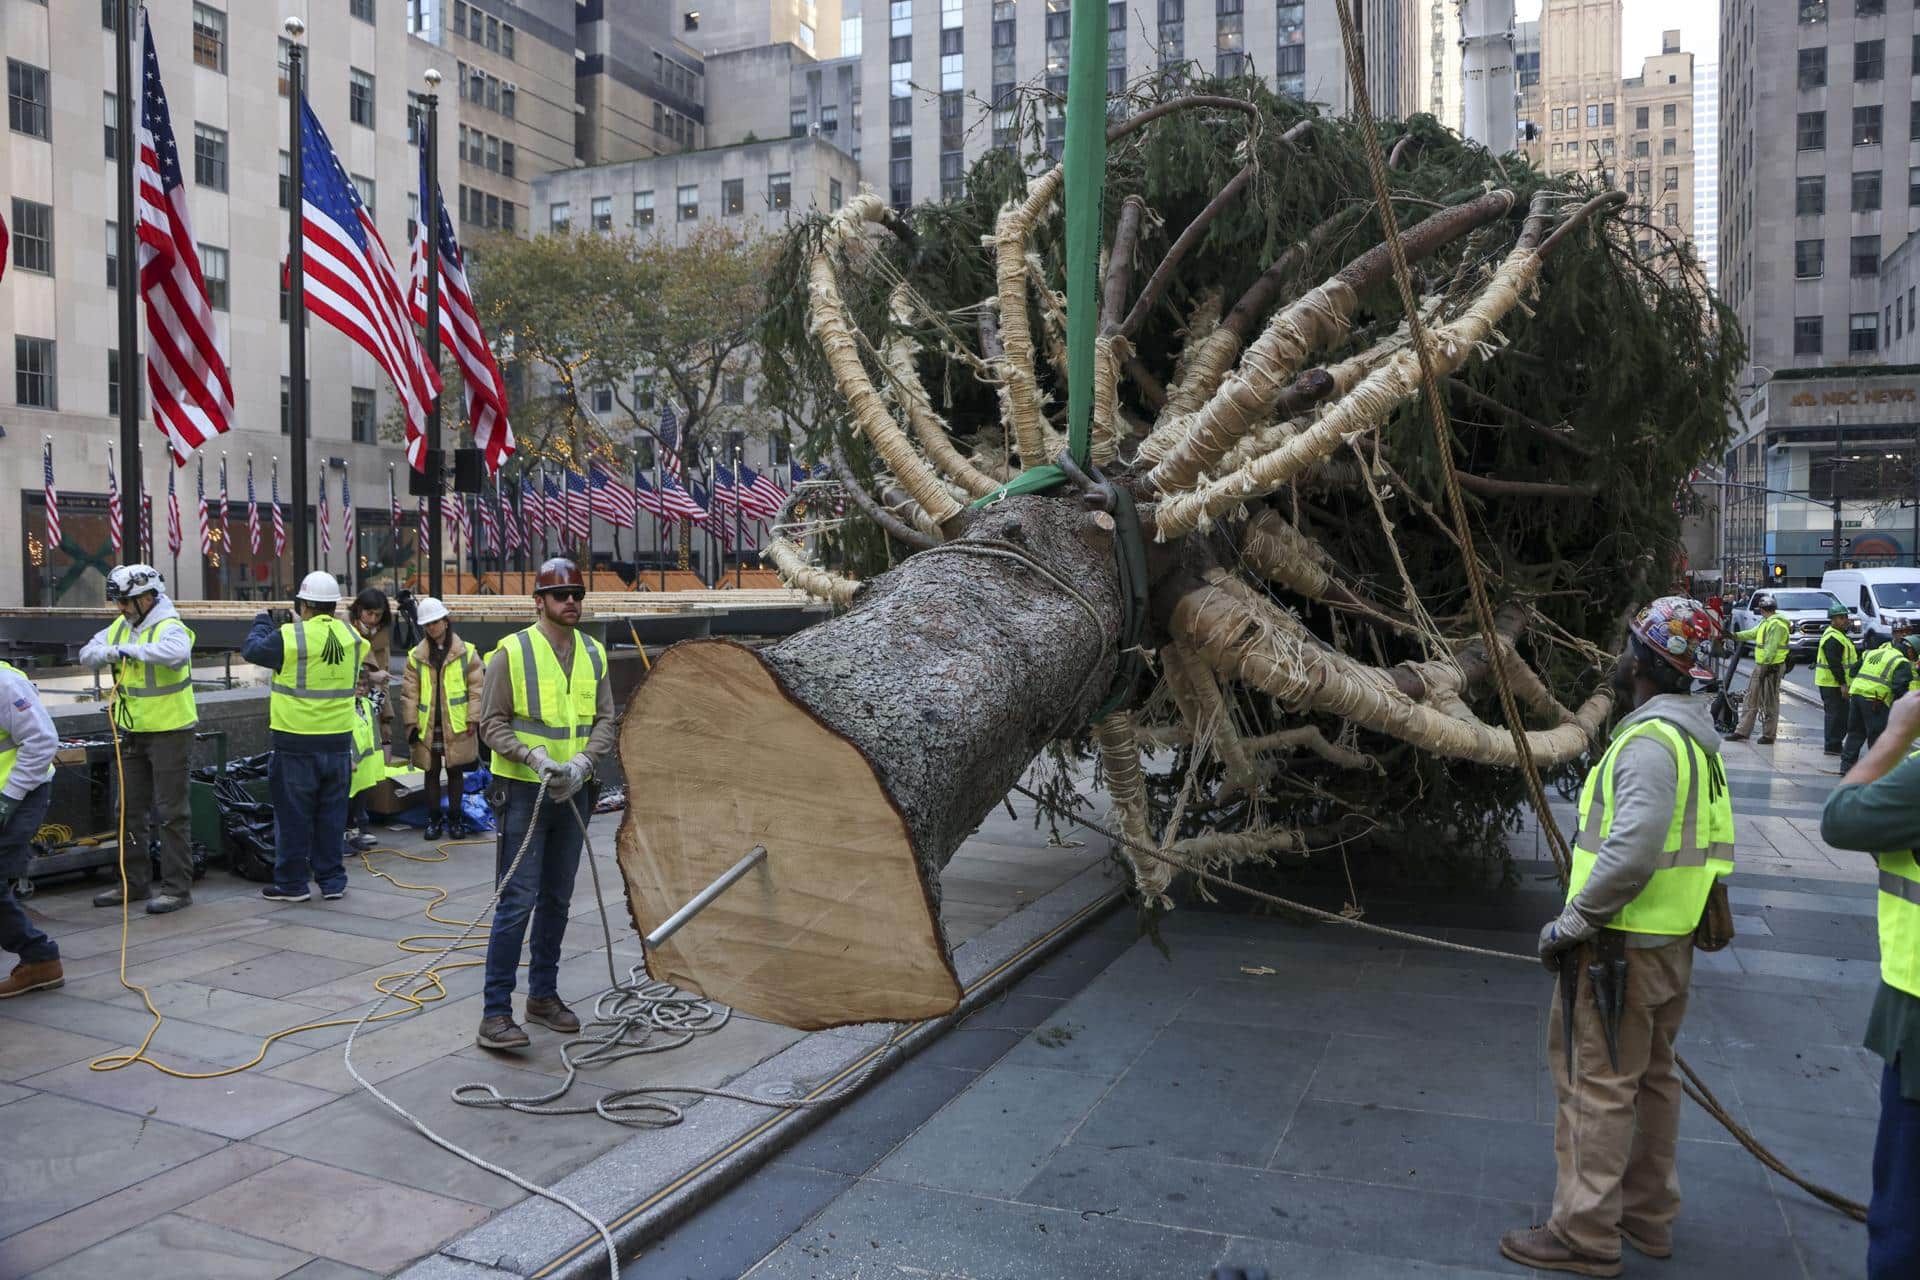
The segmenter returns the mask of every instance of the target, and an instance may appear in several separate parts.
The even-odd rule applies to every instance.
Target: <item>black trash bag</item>
[[[209,766],[193,771],[195,780],[212,784],[220,821],[223,850],[229,869],[244,879],[261,883],[273,881],[276,846],[272,806],[254,797],[242,783],[266,777],[270,758],[269,752],[229,761],[222,771]]]
[[[209,851],[205,845],[198,841],[190,841],[192,876],[193,881],[204,879],[209,865]],[[161,851],[161,844],[157,837],[149,840],[149,855],[152,879],[157,882],[162,878]]]

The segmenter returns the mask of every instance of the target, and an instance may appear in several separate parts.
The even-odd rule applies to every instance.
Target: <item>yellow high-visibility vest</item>
[[[1909,661],[1901,650],[1892,642],[1888,641],[1866,654],[1849,686],[1849,693],[1891,705],[1893,697],[1892,689],[1893,677],[1899,666]]]
[[[310,736],[352,733],[355,720],[353,701],[362,661],[369,647],[366,639],[331,614],[286,623],[279,628],[283,651],[282,666],[272,679],[270,691],[270,726],[274,731]],[[330,647],[340,660],[328,661]]]
[[[4,788],[16,766],[19,748],[10,735],[0,730],[0,788]],[[0,670],[24,677],[22,673],[10,663],[0,660]],[[55,766],[49,761],[45,776],[35,784],[40,785],[53,776]]]
[[[447,720],[442,733],[449,736],[464,734],[469,726],[469,693],[464,674],[464,655],[456,657],[450,645],[447,661],[443,669],[446,673],[445,685],[447,706]],[[423,736],[429,735],[429,724],[436,698],[435,670],[432,664],[419,657],[417,650],[409,652],[407,663],[416,671],[420,693],[417,722]]]
[[[1829,625],[1821,637],[1816,652],[1815,683],[1817,687],[1828,687],[1841,688],[1847,685],[1859,661],[1859,656],[1857,647],[1846,632]],[[1824,658],[1828,640],[1837,638],[1843,646],[1842,670],[1843,675],[1837,678],[1829,670]]]
[[[1658,719],[1641,720],[1616,737],[1583,784],[1568,896],[1570,902],[1592,873],[1600,849],[1611,830],[1615,814],[1614,769],[1625,745],[1642,737],[1658,738],[1674,755],[1677,771],[1675,805],[1657,868],[1642,891],[1607,926],[1629,932],[1674,935],[1690,934],[1699,922],[1714,881],[1734,870],[1734,826],[1730,795],[1717,753],[1710,753],[1679,728]]]
[[[563,670],[551,644],[536,624],[505,639],[501,644],[511,684],[513,733],[528,747],[542,747],[553,761],[565,762],[585,751],[597,708],[597,690],[606,672],[605,648],[595,638],[576,631],[570,670]],[[492,771],[496,775],[534,783],[540,780],[534,769],[494,753]]]
[[[379,745],[377,727],[369,702],[363,698],[354,698],[352,706],[354,719],[353,730],[352,771],[350,783],[350,796],[355,796],[380,782],[385,775],[385,756]]]

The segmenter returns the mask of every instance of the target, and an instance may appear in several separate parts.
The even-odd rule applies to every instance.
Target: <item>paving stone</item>
[[[1425,1045],[1376,1037],[1336,1034],[1330,1040],[1308,1096],[1329,1101],[1357,1102],[1380,1101],[1392,1105],[1494,1119],[1510,1117],[1516,1100],[1533,1096],[1543,1074],[1537,1048],[1518,1058],[1489,1055],[1470,1042],[1440,1041]]]
[[[314,1259],[288,1275],[290,1280],[380,1280],[376,1273],[328,1259]]]
[[[199,983],[264,997],[285,997],[360,970],[362,966],[350,960],[285,952],[275,952],[258,958],[212,968],[191,976]]]
[[[753,1280],[870,1280],[885,1276],[962,1276],[969,1280],[1033,1280],[1037,1277],[1101,1276],[1130,1277],[1204,1277],[1226,1247],[1221,1235],[1045,1208],[868,1180],[849,1190],[751,1273]]]
[[[262,1036],[294,1026],[333,1018],[332,1012],[289,999],[269,999],[192,981],[173,981],[148,988],[147,997],[165,1018],[180,1018],[249,1035]],[[144,1009],[141,995],[127,992],[116,1003],[129,1008]]]
[[[258,1071],[246,1071],[214,1080],[177,1078],[138,1064],[113,1072],[94,1072],[83,1062],[33,1077],[25,1082],[33,1088],[229,1138],[245,1138],[332,1100],[332,1095],[278,1079]],[[160,1059],[177,1071],[196,1073],[221,1071],[222,1065],[180,1057]]]
[[[1511,965],[1495,966],[1494,961],[1473,965],[1451,964],[1439,957],[1429,963],[1411,964],[1371,962],[1361,965],[1354,985],[1360,990],[1379,990],[1412,995],[1436,995],[1472,999],[1505,1001],[1535,1008],[1544,1007],[1551,997],[1551,979],[1537,969],[1530,970]]]
[[[34,1095],[34,1091],[18,1086],[0,1083],[0,1106]]]
[[[1393,1280],[1482,1280],[1516,1274],[1511,1270],[1492,1270],[1479,1267],[1450,1266],[1385,1256],[1363,1250],[1364,1240],[1349,1250],[1285,1244],[1242,1238],[1231,1239],[1222,1265],[1242,1267],[1265,1267],[1274,1280]],[[1503,1268],[1509,1266],[1492,1245],[1486,1266]]]
[[[36,1273],[36,1280],[95,1280],[102,1276],[137,1275],[146,1280],[270,1280],[291,1274],[310,1260],[308,1254],[193,1218],[169,1214],[91,1247]]]
[[[1256,1027],[1176,1022],[1131,1066],[1073,1137],[1074,1142],[1112,1149],[1135,1148],[1198,1159],[1261,1166],[1270,1158],[1316,1071],[1327,1043],[1326,1035],[1305,1033],[1279,1037]]]
[[[81,1035],[0,1016],[0,1079],[19,1080],[71,1063],[95,1058],[114,1050],[119,1042]],[[20,999],[20,1004],[38,997],[28,995]]]
[[[542,1185],[550,1183],[630,1136],[627,1131],[595,1114],[528,1116],[456,1104],[451,1089],[466,1082],[489,1082],[507,1096],[526,1097],[551,1093],[555,1080],[500,1064],[461,1063],[457,1071],[437,1062],[379,1082],[381,1090],[436,1132],[488,1160]],[[505,1180],[418,1138],[407,1124],[362,1090],[333,1101],[290,1122],[260,1133],[254,1140],[262,1146],[479,1204],[506,1208],[526,1194]],[[589,1108],[606,1090],[577,1082],[564,1101]]]
[[[127,980],[150,989],[218,967],[250,961],[273,953],[273,948],[258,941],[234,940],[176,952],[155,959],[137,958],[130,951],[126,971]],[[139,1001],[140,997],[121,983],[117,956],[112,956],[103,971],[76,979],[70,976],[62,991],[69,996],[106,1002]],[[259,940],[263,933],[249,933],[246,938]]]
[[[384,1022],[369,1025],[354,1038],[354,1065],[364,1078],[377,1083],[451,1055],[457,1050],[471,1046],[480,1020],[480,999],[475,996],[448,1003],[429,1005],[425,1012],[410,1012]],[[274,1078],[339,1094],[353,1093],[359,1088],[345,1068],[343,1051],[316,1052],[268,1071]],[[394,1001],[387,1010],[406,1007]]]
[[[15,1280],[172,1211],[223,1186],[257,1173],[285,1157],[248,1143],[231,1143],[161,1172],[6,1238],[0,1250],[0,1280]]]
[[[1009,1196],[1023,1186],[1069,1136],[1109,1087],[1105,1079],[1004,1063],[983,1074],[874,1169],[875,1178],[985,1195]],[[992,1132],[992,1141],[980,1142],[980,1135]]]
[[[977,1078],[978,1073],[929,1063],[921,1054],[900,1067],[775,1158],[777,1162],[851,1175],[864,1174]]]
[[[1057,1012],[1009,1053],[1006,1062],[1117,1079],[1184,1005],[1192,984],[1183,980],[1170,987],[1144,986],[1130,975],[1116,975],[1110,970]]]
[[[478,1225],[487,1216],[484,1208],[302,1159],[290,1159],[183,1208],[184,1215],[258,1236],[313,1255],[328,1257],[384,1275],[433,1250],[453,1235]]]
[[[917,1064],[955,1068],[978,1072],[991,1067],[1021,1042],[1026,1033],[1019,1030],[994,1027],[978,1028],[962,1025],[943,1033],[928,1046],[915,1054],[913,1062]]]
[[[1866,1274],[1867,1233],[1864,1226],[1798,1191],[1781,1193],[1779,1208],[1791,1234],[1791,1246],[1807,1280],[1858,1280]]]
[[[1384,1185],[1414,1187],[1451,1192],[1472,1191],[1480,1180],[1485,1122],[1476,1119],[1367,1104],[1330,1103],[1306,1099],[1299,1105],[1268,1167],[1272,1170]]]
[[[1746,1119],[1755,1136],[1799,1175],[1865,1203],[1871,1196],[1871,1164],[1878,1122],[1877,1112],[1870,1115],[1838,1116],[1769,1106],[1748,1107]],[[1806,1194],[1783,1179],[1773,1176],[1774,1191],[1784,1202]]]
[[[1836,1003],[1809,996],[1754,992],[1741,989],[1710,988],[1691,993],[1686,1015],[1686,1028],[1706,1041],[1758,1045],[1775,1049],[1792,1049],[1803,1045],[1852,1043],[1858,1039],[1864,1022],[1844,1027],[1836,1015]]]
[[[0,1239],[198,1158],[223,1145],[220,1138],[143,1116],[132,1116],[72,1099],[42,1094],[7,1105],[0,1129]]]
[[[1340,1181],[1173,1158],[1156,1152],[1098,1150],[1076,1142],[1061,1151],[1023,1192],[1020,1199],[1082,1212],[1304,1245],[1341,1249],[1364,1242],[1368,1251],[1385,1255],[1503,1270],[1490,1246],[1503,1228],[1527,1222],[1531,1205],[1479,1199],[1471,1196]],[[1183,1274],[1205,1274],[1190,1264]]]
[[[737,1280],[854,1183],[851,1177],[810,1168],[773,1167],[718,1197],[701,1215],[640,1252],[629,1264],[635,1273],[653,1280]]]
[[[1820,1115],[1874,1117],[1878,1114],[1877,1080],[1870,1079],[1859,1055],[1865,1052],[1850,1046],[1810,1045],[1789,1054],[1786,1050],[1739,1046],[1717,1046],[1717,1059],[1726,1064],[1744,1103],[1751,1107],[1772,1107]]]
[[[275,927],[271,935],[272,944],[283,950],[341,960],[355,961],[364,966],[410,967],[407,954],[388,942],[305,925],[289,924]]]

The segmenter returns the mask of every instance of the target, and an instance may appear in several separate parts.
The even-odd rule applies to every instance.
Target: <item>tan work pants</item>
[[[1558,1101],[1555,1125],[1557,1180],[1549,1226],[1564,1243],[1582,1253],[1608,1259],[1619,1257],[1621,1225],[1651,1245],[1669,1244],[1681,1197],[1674,1161],[1683,1094],[1673,1047],[1686,1010],[1693,957],[1691,938],[1679,938],[1662,946],[1628,951],[1627,995],[1618,1035],[1618,1071],[1610,1065],[1602,1026],[1585,969],[1590,949],[1575,951],[1581,965],[1574,1029],[1573,1084],[1568,1084],[1561,998],[1557,984],[1549,1021],[1548,1058]]]
[[[1778,727],[1780,693],[1786,665],[1782,664],[1756,666],[1746,689],[1741,718],[1737,730],[1741,736],[1752,733],[1757,715],[1761,726],[1759,737],[1774,737]]]

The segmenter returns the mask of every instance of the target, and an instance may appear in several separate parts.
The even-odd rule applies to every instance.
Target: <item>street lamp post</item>
[[[439,292],[440,190],[438,180],[437,91],[443,76],[431,67],[423,74],[428,90],[423,102],[424,114],[422,139],[425,177],[421,194],[421,216],[426,235],[426,357],[430,367],[438,371],[441,342]],[[437,599],[443,595],[442,538],[444,463],[441,434],[441,396],[436,392],[427,407],[425,466],[428,483],[428,593]]]

